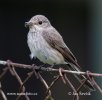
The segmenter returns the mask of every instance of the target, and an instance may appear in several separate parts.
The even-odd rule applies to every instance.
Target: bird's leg
[[[43,67],[47,64],[43,64],[39,66],[39,68]]]
[[[40,71],[42,68],[43,67],[47,64],[42,64],[44,65],[40,65],[38,70]]]
[[[49,67],[53,68],[56,64],[54,63]]]

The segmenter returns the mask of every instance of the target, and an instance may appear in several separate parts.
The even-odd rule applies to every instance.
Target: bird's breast
[[[30,50],[33,55],[34,56],[41,59],[44,58],[42,59],[46,59],[46,55],[47,57],[46,53],[47,49],[49,49],[50,48],[46,41],[45,40],[40,33],[41,32],[37,32],[35,31],[33,32],[29,32],[28,35],[28,39],[27,43],[28,41],[28,45],[30,49]]]
[[[43,37],[39,31],[38,32],[34,31],[35,32],[29,32],[28,35],[28,42],[27,40],[28,44],[29,48],[30,48],[31,54],[35,57],[36,57],[41,61],[44,63],[51,64],[51,65],[54,64],[61,64],[65,63],[64,60],[63,56],[61,55],[63,54],[61,54],[56,50],[51,47]]]

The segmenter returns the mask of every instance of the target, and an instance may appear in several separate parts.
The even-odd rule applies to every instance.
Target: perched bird
[[[28,22],[25,22],[25,26],[28,27],[29,27],[29,31],[27,36],[27,40],[28,46],[31,52],[30,57],[33,58],[33,57],[36,58],[36,57],[42,62],[46,64],[52,65],[59,64],[68,64],[68,68],[71,70],[76,71],[80,71],[80,66],[79,66],[75,57],[71,51],[67,46],[64,41],[62,37],[56,29],[52,26],[50,22],[45,16],[41,15],[35,15],[35,16],[31,18]],[[94,89],[94,87],[92,86],[90,81],[88,80],[87,80],[84,86],[90,90],[91,91],[95,90]],[[84,76],[75,75],[75,76],[79,81],[81,83],[83,79],[87,78],[83,75]]]

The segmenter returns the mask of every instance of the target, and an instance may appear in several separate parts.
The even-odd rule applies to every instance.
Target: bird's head
[[[50,22],[45,16],[41,15],[37,15],[33,16],[28,22],[25,22],[25,27],[34,28],[36,26],[42,28],[46,28],[50,26],[51,25]]]

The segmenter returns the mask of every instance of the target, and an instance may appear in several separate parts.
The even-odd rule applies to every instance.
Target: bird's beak
[[[25,27],[29,27],[32,26],[32,22],[25,22]]]

